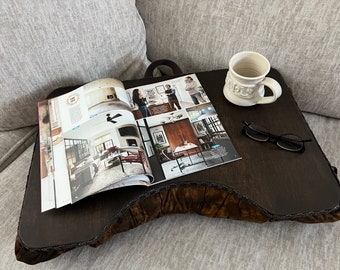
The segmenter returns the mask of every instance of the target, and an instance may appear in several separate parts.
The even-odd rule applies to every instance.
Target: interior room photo
[[[142,131],[142,139],[148,149],[148,145],[153,145],[154,149],[149,154],[150,157],[156,156],[158,161],[161,165],[165,178],[172,178],[207,168],[239,158],[239,156],[234,147],[227,133],[221,123],[213,107],[209,102],[198,106],[192,106],[186,109],[146,118],[138,121],[139,127],[146,126],[149,130],[149,135]]]
[[[87,123],[81,125],[79,129],[69,131],[63,134],[72,195],[73,200],[76,201],[89,195],[94,193],[94,190],[100,190],[111,184],[112,185],[129,176],[150,173],[150,169],[148,164],[144,157],[144,152],[142,143],[138,135],[138,131],[133,118],[130,112],[123,110],[113,110],[106,114],[102,114],[97,116]]]
[[[82,88],[86,97],[86,103],[88,107],[90,117],[94,117],[98,114],[115,109],[119,109],[123,110],[125,109],[129,110],[129,101],[126,97],[126,93],[124,87],[121,82],[117,80],[112,78],[111,79],[100,79],[93,82],[88,83]]]
[[[192,99],[185,89],[186,87],[185,80],[185,76],[181,76],[183,77],[173,79],[170,81],[165,81],[144,86],[140,86],[138,89],[144,98],[149,110],[151,115],[156,115],[164,113],[178,110],[186,108],[195,105]],[[136,119],[139,119],[143,117],[139,111],[137,105],[133,101],[133,92],[137,89],[133,88],[134,89],[127,89],[128,96],[130,100],[130,104]],[[192,78],[197,82],[197,86],[198,90],[201,94],[205,102],[209,102],[209,99],[206,94],[202,86],[199,82],[196,76],[193,73]],[[176,92],[174,94],[176,97],[176,103],[171,102],[167,93],[168,89],[172,89]]]

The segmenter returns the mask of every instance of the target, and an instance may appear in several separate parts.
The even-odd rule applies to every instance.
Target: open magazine
[[[241,158],[232,143],[227,133],[222,125],[214,108],[195,74],[125,90],[123,83],[116,79],[102,79],[94,81],[61,96],[39,102],[40,173],[41,177],[41,212],[73,203],[90,195],[110,189],[134,185],[152,185],[188,174],[233,161]]]

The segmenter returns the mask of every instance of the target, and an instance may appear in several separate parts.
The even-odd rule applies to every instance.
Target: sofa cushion
[[[0,149],[0,172],[3,170],[20,155],[22,154],[22,152],[34,142],[36,138],[38,127],[36,126],[28,126],[30,127],[25,127],[13,130],[7,131],[0,131],[0,142],[1,140]]]
[[[35,0],[29,1],[5,0],[1,2],[0,16],[1,20],[0,35],[0,130],[6,130],[37,124],[37,101],[45,98],[52,90],[60,87],[84,83],[103,77],[117,77],[121,79],[134,79],[142,76],[148,64],[146,56],[145,33],[144,25],[135,6],[135,0],[104,0],[100,1],[90,0],[86,1],[78,0],[43,1]]]
[[[340,148],[340,119],[336,119],[313,114],[309,113],[304,113],[304,116],[308,124],[319,144],[324,153],[325,153],[326,157],[332,166],[335,166],[340,173],[340,154],[339,156]]]
[[[136,4],[146,26],[148,55],[151,60],[166,58],[173,60],[186,72],[204,71],[222,68],[227,68],[230,57],[238,51],[249,50],[257,51],[265,55],[271,62],[273,67],[279,70],[288,84],[294,91],[294,95],[301,109],[307,111],[340,118],[340,72],[339,57],[340,53],[339,38],[339,25],[335,23],[340,7],[340,2],[336,0],[327,1],[327,3],[316,0],[306,1],[299,1],[289,0],[285,1],[275,0],[270,2],[263,0],[256,1],[190,0],[180,0],[166,1],[152,0],[147,1],[137,0]]]

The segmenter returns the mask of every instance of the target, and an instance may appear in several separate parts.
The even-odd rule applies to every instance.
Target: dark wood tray
[[[272,69],[269,75],[280,83],[283,89],[283,95],[273,104],[248,107],[239,107],[228,102],[224,97],[222,91],[227,70],[221,70],[196,73],[207,93],[242,159],[234,162],[182,177],[147,188],[139,187],[122,188],[101,193],[87,198],[72,205],[42,213],[40,211],[39,142],[36,143],[29,175],[19,223],[15,249],[17,260],[32,264],[51,259],[73,248],[84,245],[98,246],[114,234],[128,230],[158,217],[175,213],[195,213],[206,216],[246,220],[256,222],[291,220],[302,222],[327,222],[340,220],[340,186],[336,175],[308,126],[291,93],[278,71]],[[311,138],[312,142],[306,143],[306,151],[300,155],[282,150],[270,143],[257,143],[241,134],[243,120],[265,126],[277,134],[289,132],[297,134],[304,138]],[[149,78],[124,82],[126,88],[160,81],[166,78]],[[74,88],[71,87],[59,90],[53,94],[57,95]]]

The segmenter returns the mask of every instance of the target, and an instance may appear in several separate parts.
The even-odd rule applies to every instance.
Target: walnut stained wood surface
[[[18,230],[15,249],[17,259],[30,265],[51,259],[73,248],[83,245],[99,245],[118,232],[126,231],[139,225],[161,216],[178,213],[196,213],[204,216],[237,219],[258,222],[285,220],[294,220],[300,222],[328,222],[340,220],[340,187],[336,176],[304,119],[282,77],[276,70],[271,70],[269,76],[278,80],[283,89],[283,94],[275,103],[247,108],[233,105],[226,101],[222,92],[226,70],[196,73],[201,82],[242,159],[225,165],[185,176],[147,188],[139,187],[122,188],[97,194],[71,205],[40,214],[39,146],[37,141],[28,179]],[[305,153],[297,154],[284,151],[269,143],[265,144],[254,142],[241,134],[242,120],[253,122],[266,127],[275,134],[292,132],[304,138],[314,139],[311,143],[307,143]],[[164,80],[164,77],[128,81],[124,83],[127,88]],[[72,88],[60,90],[60,92],[67,91]]]

